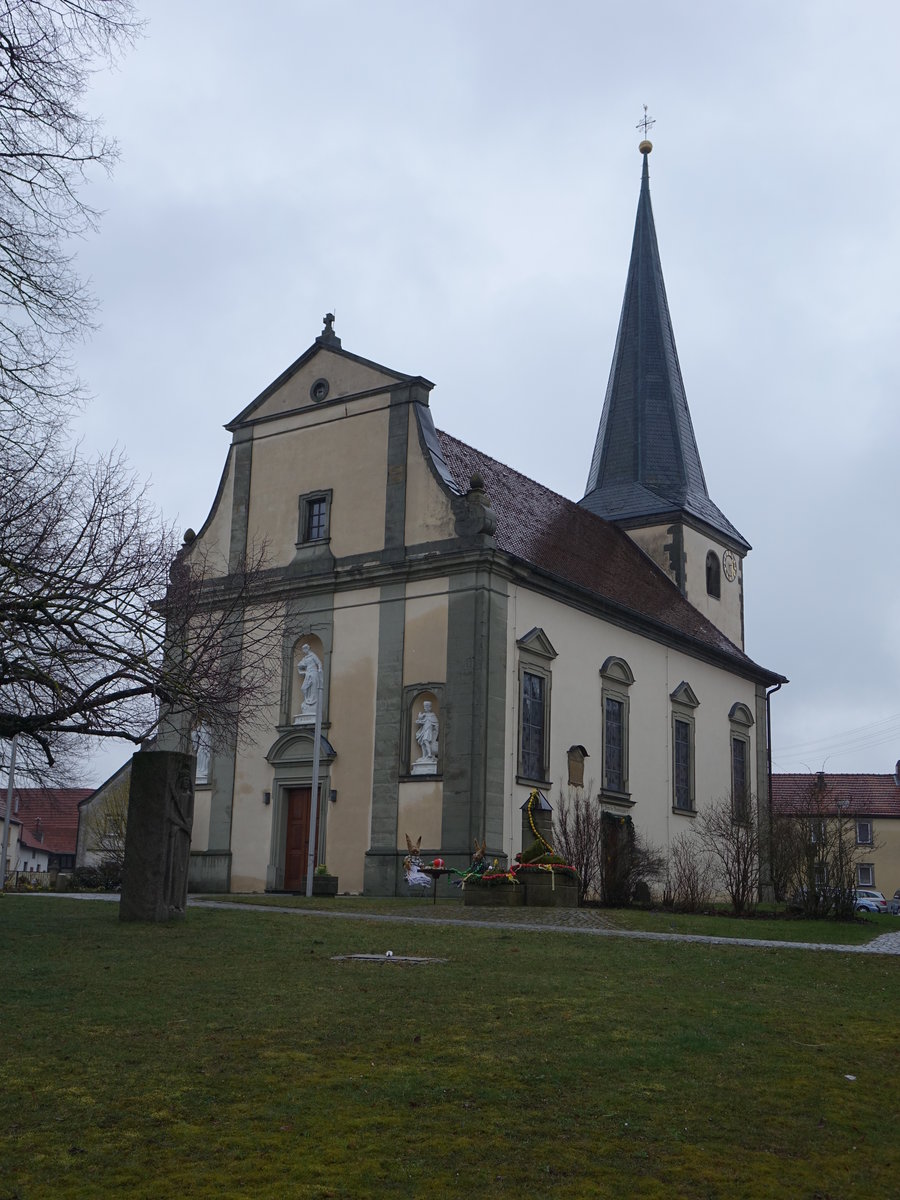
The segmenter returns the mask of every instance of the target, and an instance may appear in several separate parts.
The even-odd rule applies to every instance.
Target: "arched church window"
[[[600,669],[602,684],[601,696],[602,714],[602,788],[604,793],[609,793],[624,797],[629,795],[628,769],[629,759],[629,728],[630,706],[629,689],[634,682],[634,676],[628,663],[620,657],[610,655]]]
[[[706,559],[706,584],[708,596],[718,599],[721,597],[721,570],[720,561],[718,555],[714,550],[710,550],[707,554]]]

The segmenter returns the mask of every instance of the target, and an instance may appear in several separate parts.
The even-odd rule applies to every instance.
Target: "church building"
[[[234,746],[201,746],[196,783],[191,888],[222,891],[304,891],[312,804],[316,804],[316,860],[338,876],[342,893],[405,894],[406,837],[421,839],[423,859],[439,855],[452,867],[468,865],[475,840],[503,862],[521,849],[521,807],[535,787],[555,806],[572,787],[592,787],[607,811],[629,816],[648,840],[665,851],[705,805],[726,796],[767,809],[767,690],[786,681],[745,654],[743,561],[750,546],[709,497],[685,395],[666,297],[649,194],[648,142],[642,142],[643,176],[621,320],[585,496],[576,504],[434,426],[430,401],[433,384],[345,350],[329,316],[311,347],[227,425],[233,439],[212,510],[189,551],[233,571],[248,547],[268,543],[271,592],[283,607],[268,714]],[[320,712],[317,797],[312,796],[317,704]]]

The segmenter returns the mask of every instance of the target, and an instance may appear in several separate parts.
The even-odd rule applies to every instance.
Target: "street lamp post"
[[[17,745],[17,734],[12,739],[11,757],[9,771],[7,793],[6,809],[3,826],[2,849],[0,853],[0,893],[4,890],[6,879],[6,869],[9,839],[10,818],[12,809]]]
[[[319,797],[320,744],[322,720],[323,674],[321,668],[318,673],[314,735],[309,846],[307,865],[306,896],[313,897],[313,879],[317,854],[317,817]]]

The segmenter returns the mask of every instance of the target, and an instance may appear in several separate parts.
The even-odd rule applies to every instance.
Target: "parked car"
[[[900,915],[900,889],[898,889],[889,903],[889,910],[892,915]]]
[[[855,894],[854,907],[856,911],[867,911],[885,913],[889,910],[887,902],[882,892],[871,889],[857,888]]]

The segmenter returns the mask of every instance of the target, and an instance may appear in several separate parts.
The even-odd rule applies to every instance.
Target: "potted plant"
[[[319,864],[316,868],[313,878],[313,896],[328,896],[332,897],[337,894],[338,886],[338,876],[330,874],[327,865],[323,864]]]

